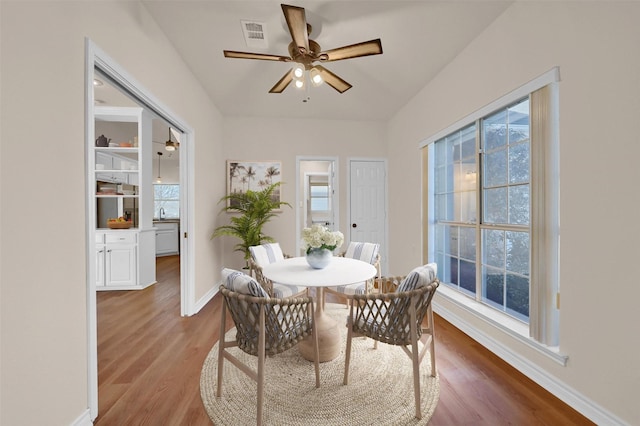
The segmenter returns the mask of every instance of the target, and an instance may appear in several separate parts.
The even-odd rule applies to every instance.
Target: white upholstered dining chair
[[[264,266],[286,258],[291,256],[284,255],[279,243],[266,243],[261,245],[249,247],[251,257],[249,261],[250,270],[254,275],[256,279],[263,287],[269,295],[271,297],[281,298],[301,296],[306,294],[307,288],[302,285],[290,285],[279,283],[275,283],[268,279],[263,274],[262,269]]]
[[[375,266],[377,270],[376,278],[381,276],[380,267],[380,262],[381,258],[379,252],[379,244],[375,243],[361,242],[351,242],[346,251],[339,255],[341,256],[356,259],[369,263]],[[374,278],[367,281],[348,285],[334,286],[325,288],[325,292],[332,293],[349,300],[354,294],[367,294],[371,293],[374,287]]]
[[[436,376],[434,327],[431,303],[439,283],[436,263],[431,263],[414,269],[405,277],[384,277],[378,280],[379,288],[383,290],[396,287],[395,291],[364,295],[357,294],[353,296],[347,323],[347,339],[345,360],[344,385],[348,385],[352,338],[359,336],[366,336],[378,342],[400,346],[410,359],[413,366],[415,417],[421,419],[420,376],[420,364],[428,350],[430,354],[431,366],[430,376]],[[418,342],[422,342],[423,347],[419,350]],[[423,324],[425,317],[427,325]]]
[[[264,288],[248,275],[231,269],[223,269],[223,280],[219,290],[225,299],[221,309],[220,336],[218,351],[217,384],[216,397],[222,397],[224,360],[228,361],[257,382],[257,413],[256,422],[258,426],[262,425],[264,399],[265,367],[265,357],[278,354],[292,348],[308,336],[312,338],[316,387],[320,387],[318,341],[315,325],[315,313],[313,299],[308,297],[282,299],[269,297]],[[250,355],[257,356],[257,369],[244,363],[228,349],[235,347]],[[235,340],[226,340],[226,332],[227,310],[236,326]]]

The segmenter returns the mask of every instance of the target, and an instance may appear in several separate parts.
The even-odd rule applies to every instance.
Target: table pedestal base
[[[326,362],[334,359],[340,354],[341,338],[341,329],[345,327],[344,324],[339,324],[326,314],[322,306],[324,295],[321,287],[319,287],[317,293],[316,299],[315,326],[318,338],[319,362]],[[304,358],[310,361],[314,361],[314,356],[313,341],[311,335],[298,344],[299,351]]]

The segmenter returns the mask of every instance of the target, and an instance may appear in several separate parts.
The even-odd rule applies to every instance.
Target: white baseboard
[[[219,284],[215,284],[213,288],[208,291],[201,299],[197,301],[194,307],[194,311],[190,313],[190,315],[194,315],[200,311],[218,292],[219,290]]]
[[[628,426],[629,424],[615,415],[580,393],[526,358],[515,352],[510,348],[479,329],[455,313],[433,300],[433,311],[452,324],[509,364],[589,419],[599,425],[615,425]],[[481,316],[476,316],[474,320],[484,321],[489,325],[493,326],[489,321],[485,321]]]
[[[85,412],[84,412],[75,420],[69,425],[71,426],[92,426],[93,424],[92,420],[91,419],[90,410],[87,408]]]

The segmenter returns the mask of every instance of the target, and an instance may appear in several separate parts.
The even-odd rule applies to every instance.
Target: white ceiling
[[[308,22],[313,26],[312,38],[327,50],[381,37],[383,54],[328,63],[324,66],[354,86],[342,95],[326,84],[303,93],[291,85],[281,94],[269,94],[269,89],[292,67],[289,63],[255,60],[224,58],[223,49],[289,56],[287,48],[290,38],[279,2],[269,0],[253,1],[235,0],[231,1],[143,0],[143,4],[162,29],[223,115],[360,120],[388,120],[512,3],[512,1],[473,0],[421,1],[293,1],[286,3],[305,8]],[[248,48],[244,40],[240,20],[252,20],[266,24],[268,48]],[[301,102],[307,94],[310,102]]]

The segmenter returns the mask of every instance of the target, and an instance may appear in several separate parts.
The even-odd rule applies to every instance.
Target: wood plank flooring
[[[219,309],[222,301],[218,295],[197,314],[187,318],[180,318],[179,259],[176,255],[157,259],[157,284],[141,291],[97,292],[98,329],[99,414],[94,425],[211,425],[200,398],[199,381],[201,368],[205,358],[219,337]],[[441,385],[440,400],[429,425],[592,425],[590,421],[505,363],[450,324],[436,315],[436,359]]]

